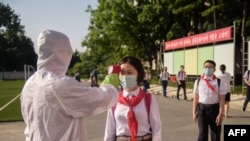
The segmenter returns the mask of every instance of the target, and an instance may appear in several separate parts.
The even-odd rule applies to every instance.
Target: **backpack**
[[[147,92],[143,91],[145,95],[144,99],[145,105],[147,112],[149,118],[150,111],[151,99],[151,94]],[[116,107],[117,104],[116,104],[112,107],[112,112],[114,117],[114,114]],[[121,92],[120,92],[119,95],[123,93]]]

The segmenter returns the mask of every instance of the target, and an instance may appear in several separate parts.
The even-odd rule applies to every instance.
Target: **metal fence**
[[[12,80],[21,79],[25,79],[25,75],[24,71],[7,71],[3,72],[0,72],[0,80]],[[30,77],[34,72],[35,71],[31,71],[29,74]]]

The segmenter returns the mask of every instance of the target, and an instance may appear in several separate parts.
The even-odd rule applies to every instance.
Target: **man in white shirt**
[[[65,34],[52,30],[45,30],[39,35],[38,42],[38,47],[36,51],[38,56],[37,65],[37,70],[28,80],[22,90],[20,100],[21,98],[21,108],[24,121],[26,125],[25,131],[26,141],[86,141],[85,118],[94,115],[101,113],[112,107],[116,103],[118,96],[118,92],[114,86],[106,84],[100,88],[85,86],[73,78],[65,75],[68,68],[73,52],[68,38]]]
[[[195,83],[193,93],[194,93],[193,108],[193,118],[194,122],[198,122],[199,132],[198,141],[207,141],[208,139],[208,132],[210,126],[211,140],[214,141],[220,141],[221,127],[222,122],[223,120],[224,108],[225,100],[225,96],[227,92],[224,82],[217,79],[215,75],[214,75],[216,64],[213,60],[206,60],[204,63],[204,71],[200,79],[196,80]]]
[[[249,73],[250,75],[250,70],[246,70],[248,71],[245,71],[244,76],[244,81],[246,85],[246,96],[244,101],[242,110],[245,112],[248,104],[250,100],[250,80]]]
[[[178,85],[177,89],[177,93],[176,97],[178,101],[179,99],[179,93],[181,87],[183,89],[184,99],[185,100],[187,100],[186,91],[186,77],[187,77],[186,73],[184,69],[184,65],[182,65],[181,64],[180,69],[176,75]]]

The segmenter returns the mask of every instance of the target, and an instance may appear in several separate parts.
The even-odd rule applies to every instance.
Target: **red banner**
[[[232,38],[231,35],[231,27],[226,27],[228,28],[224,28],[208,32],[191,36],[174,40],[165,42],[164,47],[166,52],[168,50],[172,50],[176,49],[189,47],[198,45],[210,43],[222,41],[229,40]]]

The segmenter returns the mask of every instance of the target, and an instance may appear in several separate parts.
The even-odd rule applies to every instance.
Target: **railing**
[[[25,79],[24,71],[6,71],[4,72],[0,72],[0,80],[12,80],[21,79]],[[34,72],[35,71],[31,71],[29,74],[30,77]]]
[[[200,77],[201,76],[188,76],[186,80],[186,82],[196,82],[194,81]]]
[[[191,75],[193,76],[187,76],[186,82],[193,82],[194,83],[196,79],[197,79],[201,76],[197,75],[198,76]],[[175,82],[176,80],[176,76],[175,75],[171,75],[170,78],[172,82]]]

